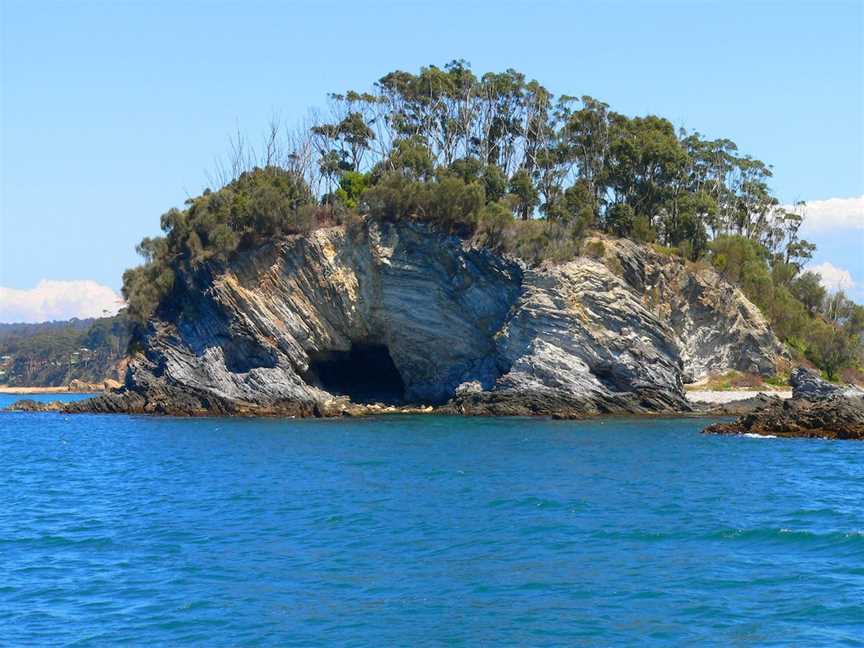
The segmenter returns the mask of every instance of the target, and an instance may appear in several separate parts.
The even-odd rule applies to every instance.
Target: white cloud
[[[838,267],[829,262],[822,263],[808,267],[807,270],[817,273],[820,276],[822,285],[830,291],[842,290],[847,291],[855,288],[855,283],[850,272],[843,268]]]
[[[77,280],[67,281],[42,279],[34,289],[22,290],[0,287],[0,322],[39,322],[55,320],[63,320],[75,317],[79,318],[100,317],[107,313],[113,316],[123,305],[123,299],[110,288],[91,280]]]
[[[808,201],[804,210],[805,218],[803,229],[808,232],[822,232],[836,230],[864,230],[864,195],[858,197],[846,198],[832,198],[824,200],[818,200]]]

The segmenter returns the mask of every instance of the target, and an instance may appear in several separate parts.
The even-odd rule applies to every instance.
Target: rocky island
[[[601,413],[677,412],[690,410],[683,391],[684,382],[731,369],[772,374],[785,353],[759,310],[711,268],[689,269],[686,263],[626,240],[595,236],[583,245],[591,253],[567,263],[534,268],[418,223],[387,224],[368,220],[359,227],[334,226],[244,251],[223,269],[197,273],[183,290],[181,312],[149,320],[121,391],[66,406],[66,411],[135,412],[182,414],[340,415],[370,402],[440,406],[457,413],[580,416]]]
[[[830,297],[806,265],[816,247],[799,236],[803,212],[783,206],[769,191],[770,166],[738,151],[734,143],[679,130],[659,116],[629,117],[588,96],[554,98],[545,87],[513,70],[476,76],[465,61],[412,73],[396,70],[379,79],[372,91],[331,94],[333,119],[287,135],[274,123],[254,156],[248,143],[237,141],[216,187],[161,215],[162,236],[144,239],[137,248],[145,263],[124,273],[125,315],[133,324],[123,387],[98,397],[62,406],[65,412],[124,412],[193,415],[339,416],[390,411],[435,411],[469,415],[542,415],[562,417],[692,412],[683,385],[729,372],[740,372],[761,381],[804,361],[832,378],[859,365],[864,311],[841,294]]]

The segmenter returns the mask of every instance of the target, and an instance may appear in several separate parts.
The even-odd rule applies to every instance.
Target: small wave
[[[749,438],[764,439],[774,439],[779,438],[775,435],[767,435],[751,433],[745,433],[741,436]]]
[[[794,543],[821,544],[837,546],[844,545],[857,545],[864,542],[864,530],[820,532],[782,528],[760,528],[744,529],[727,528],[703,533],[693,533],[685,531],[673,531],[638,529],[623,531],[598,530],[592,533],[592,537],[607,540],[627,540],[643,542],[722,541],[747,542]]]
[[[864,531],[842,531],[820,532],[782,528],[755,528],[753,529],[729,529],[716,532],[708,535],[706,539],[753,541],[784,542],[826,544],[858,544],[864,541]]]
[[[497,499],[488,503],[486,507],[493,508],[532,508],[551,509],[564,507],[565,503],[555,500],[531,496],[528,497],[519,499]]]

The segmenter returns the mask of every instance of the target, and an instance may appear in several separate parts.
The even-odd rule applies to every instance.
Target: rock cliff
[[[120,391],[68,406],[69,411],[122,411],[191,414],[335,415],[356,409],[357,403],[380,402],[441,405],[444,411],[472,414],[543,414],[567,416],[688,410],[682,383],[731,369],[771,374],[784,351],[755,307],[709,268],[697,268],[628,241],[596,238],[585,244],[590,253],[564,264],[534,268],[415,223],[388,224],[369,221],[352,228],[330,227],[239,253],[227,267],[211,265],[184,279],[169,304],[149,324]]]

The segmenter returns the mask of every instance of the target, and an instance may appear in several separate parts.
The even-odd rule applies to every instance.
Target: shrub
[[[514,224],[511,207],[499,202],[494,202],[486,205],[479,214],[477,232],[476,237],[480,244],[495,250],[501,249],[505,241],[506,231]]]
[[[312,225],[306,207],[315,201],[311,192],[301,176],[274,166],[247,172],[218,191],[205,190],[201,196],[188,200],[186,210],[171,209],[161,217],[160,224],[166,236],[156,238],[146,238],[136,247],[146,263],[124,273],[122,292],[128,303],[130,316],[141,321],[148,318],[172,290],[177,272],[194,268],[210,260],[225,262],[240,246],[257,243],[277,235],[306,232]]]
[[[605,245],[603,241],[598,239],[594,239],[587,242],[584,247],[584,254],[592,258],[599,259],[603,259],[605,256]]]

